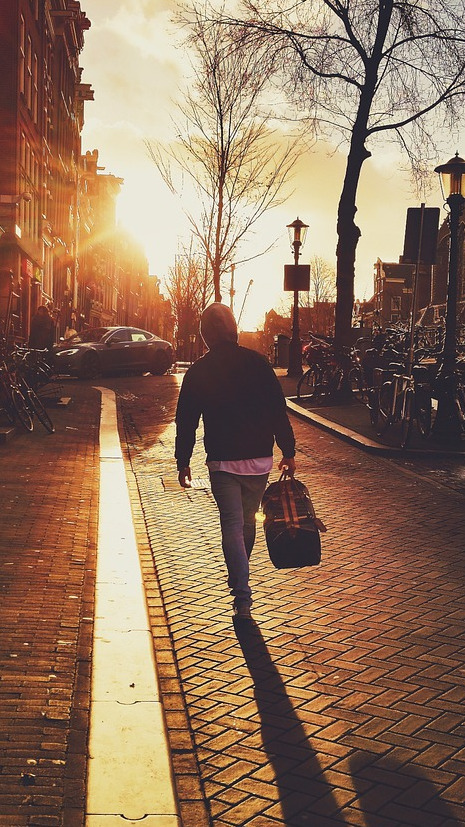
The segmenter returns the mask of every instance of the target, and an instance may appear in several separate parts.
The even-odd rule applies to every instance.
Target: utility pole
[[[230,298],[230,306],[231,312],[235,313],[234,312],[234,298],[235,292],[234,285],[235,263],[231,264],[231,277]]]
[[[253,279],[251,279],[248,284],[244,297],[241,309],[237,323],[239,325],[242,315],[247,297],[251,287],[253,283]]]

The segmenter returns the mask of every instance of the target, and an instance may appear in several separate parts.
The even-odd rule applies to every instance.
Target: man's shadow
[[[388,756],[379,756],[358,751],[350,759],[350,771],[358,796],[359,805],[364,814],[365,827],[378,827],[381,816],[384,824],[389,823],[415,827],[419,824],[428,825],[447,824],[447,827],[459,827],[463,822],[456,817],[451,806],[440,795],[439,786],[435,787],[432,781],[419,766],[408,762],[401,764]]]
[[[278,788],[283,822],[287,827],[296,827],[310,825],[317,827],[319,816],[322,820],[330,817],[340,809],[332,788],[322,776],[323,768],[309,742],[303,726],[295,712],[282,679],[269,654],[260,630],[254,622],[234,620],[235,632],[254,685],[254,694],[260,717],[262,742],[275,776],[275,782]]]
[[[287,694],[283,681],[269,654],[260,630],[254,622],[234,620],[235,632],[254,685],[254,694],[260,718],[263,747],[273,770],[281,807],[283,823],[288,827],[317,827],[321,823],[337,819],[338,824],[347,823],[340,812],[342,804],[335,797],[332,786],[324,779],[324,771]],[[452,827],[459,827],[460,821],[456,819],[453,809],[442,799],[432,783],[418,767],[413,771],[408,765],[402,766],[388,757],[356,750],[350,759],[350,771],[357,796],[358,807],[363,814],[366,827],[375,827],[382,823],[417,825],[419,816],[424,815],[424,824],[446,823]]]

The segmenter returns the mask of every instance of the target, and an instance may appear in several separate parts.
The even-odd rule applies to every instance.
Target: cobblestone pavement
[[[119,379],[100,383],[116,389],[127,443],[126,459],[183,827],[266,827],[274,825],[448,826],[465,824],[464,737],[464,511],[461,493],[427,481],[416,462],[406,470],[367,454],[295,418],[300,477],[308,483],[320,514],[330,527],[323,539],[323,564],[316,570],[276,572],[269,562],[261,532],[251,561],[256,623],[247,629],[232,624],[216,509],[208,488],[182,492],[177,485],[173,461],[173,416],[180,376]],[[3,519],[0,537],[0,826],[5,827],[82,827],[84,815],[97,516],[99,395],[89,383],[69,382],[70,406],[53,412],[58,432],[50,436],[37,425],[33,434],[20,433],[0,449],[0,501]],[[201,481],[207,477],[200,443],[192,467]],[[448,468],[438,460],[438,473]]]
[[[184,797],[198,803],[197,820],[191,818],[192,827],[210,823],[216,827],[271,827],[275,825],[326,827],[333,825],[455,827],[465,823],[465,730],[464,557],[465,513],[463,496],[361,451],[297,419],[293,419],[298,445],[298,476],[308,484],[318,512],[330,529],[323,537],[323,562],[317,569],[278,572],[269,563],[261,530],[251,561],[255,624],[232,625],[216,508],[209,490],[201,487],[185,493],[178,488],[172,459],[174,430],[172,421],[179,376],[118,385],[130,467],[134,473],[141,502],[140,529],[147,528],[150,548],[143,549],[147,593],[156,646],[166,618],[174,657],[166,640],[157,654],[166,704],[177,779],[183,769]],[[191,466],[200,481],[206,477],[201,440]],[[203,793],[208,803],[209,820],[201,807]],[[160,588],[153,582],[153,558]],[[195,766],[200,770],[201,784],[196,783]]]
[[[84,815],[94,584],[97,519],[98,469],[96,465],[98,447],[99,395],[88,388],[80,390],[76,384],[69,407],[51,410],[57,433],[48,435],[37,422],[33,433],[17,432],[11,441],[0,447],[0,505],[2,514],[0,540],[0,826],[81,827]]]

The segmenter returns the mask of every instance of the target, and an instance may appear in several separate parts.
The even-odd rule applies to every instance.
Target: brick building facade
[[[0,224],[1,230],[0,257],[2,305],[16,337],[27,338],[31,316],[38,305],[49,300],[60,311],[72,289],[76,276],[77,186],[84,99],[92,99],[92,90],[80,82],[79,56],[84,44],[84,33],[91,25],[76,0],[56,0],[49,2],[34,0],[10,0],[2,8],[0,27]]]
[[[408,321],[411,311],[413,278],[415,270],[415,265],[402,263],[388,263],[378,259],[374,266],[374,294],[372,302],[374,307],[374,320],[383,327],[400,322]],[[447,296],[450,234],[448,221],[446,219],[439,228],[436,251],[436,262],[430,266],[420,265],[418,278],[417,317],[425,325],[436,325],[445,314]],[[459,243],[457,291],[458,321],[460,325],[465,325],[465,215],[463,215],[459,227]]]
[[[81,82],[80,54],[84,45],[84,37],[91,24],[78,0],[8,0],[2,7],[0,22],[0,322],[4,333],[12,340],[27,340],[32,316],[39,304],[48,304],[56,318],[57,338],[64,335],[67,329],[109,324],[137,324],[145,318],[156,322],[155,306],[142,307],[144,301],[160,306],[164,303],[153,278],[149,278],[147,261],[141,248],[119,231],[116,224],[116,200],[124,180],[104,173],[98,163],[98,151],[82,153],[81,142],[85,103],[93,99],[92,86]],[[163,307],[163,320],[157,327],[169,328],[167,307]]]

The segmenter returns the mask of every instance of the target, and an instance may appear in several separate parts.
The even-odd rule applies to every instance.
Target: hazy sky
[[[93,24],[87,33],[80,63],[84,70],[83,81],[92,84],[96,101],[86,103],[82,151],[98,149],[100,165],[125,181],[118,203],[119,221],[144,245],[152,273],[164,279],[181,243],[189,244],[190,231],[179,202],[167,190],[145,148],[144,139],[169,140],[172,133],[172,116],[183,81],[185,61],[171,17],[175,3],[168,0],[81,0],[81,6]],[[253,280],[244,308],[241,324],[242,329],[252,329],[263,322],[265,312],[289,295],[282,291],[284,263],[293,263],[286,227],[298,216],[310,226],[300,262],[305,263],[315,254],[335,265],[336,213],[346,161],[340,152],[329,152],[327,146],[321,144],[302,157],[289,189],[292,194],[286,203],[263,216],[250,239],[247,253],[264,249],[278,239],[273,251],[260,258],[235,268],[235,312],[239,315],[249,280]],[[359,191],[357,221],[362,233],[357,252],[356,273],[356,297],[369,299],[373,292],[373,264],[378,257],[386,261],[397,261],[402,251],[407,206],[419,206],[405,175],[401,175],[396,156],[379,150],[364,165]],[[440,188],[435,186],[427,206],[441,206]],[[452,146],[446,159],[453,155],[458,147]],[[229,294],[222,299],[229,304]]]

